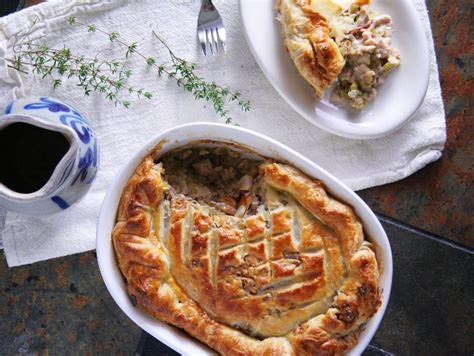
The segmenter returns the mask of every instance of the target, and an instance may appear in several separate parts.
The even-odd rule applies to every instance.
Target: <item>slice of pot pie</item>
[[[157,318],[181,328],[223,355],[339,355],[354,346],[365,324],[376,312],[380,304],[379,269],[373,246],[364,237],[363,227],[351,207],[329,195],[320,181],[309,177],[291,166],[261,157],[245,149],[214,142],[197,142],[169,152],[157,159],[158,150],[149,154],[139,166],[124,188],[112,237],[117,260],[133,302],[140,305]]]
[[[317,96],[322,97],[327,89],[332,83],[337,82],[332,95],[332,100],[337,103],[344,101],[348,102],[353,108],[362,109],[377,96],[377,87],[383,84],[389,72],[400,65],[400,55],[397,50],[391,47],[391,33],[392,21],[390,16],[379,14],[369,8],[370,0],[356,0],[346,9],[331,0],[277,0],[276,6],[282,27],[282,34],[285,46],[295,66],[304,79],[312,86]]]

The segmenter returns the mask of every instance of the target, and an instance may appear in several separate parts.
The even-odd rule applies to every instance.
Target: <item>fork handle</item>
[[[214,5],[213,5],[211,0],[202,0],[202,4],[201,7],[204,8],[213,9],[215,8]]]

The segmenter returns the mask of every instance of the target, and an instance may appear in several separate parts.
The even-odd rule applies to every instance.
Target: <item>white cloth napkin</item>
[[[440,157],[446,136],[444,112],[430,26],[426,7],[423,0],[414,0],[429,39],[431,54],[431,78],[425,101],[412,120],[401,129],[387,137],[365,141],[340,138],[318,129],[294,112],[276,92],[265,77],[252,56],[242,33],[237,1],[216,0],[215,3],[224,19],[228,37],[228,52],[225,56],[203,57],[196,39],[196,20],[200,5],[198,0],[137,1],[113,0],[60,0],[41,4],[0,19],[0,58],[11,55],[11,48],[16,38],[29,29],[32,37],[44,36],[44,40],[51,46],[61,47],[64,43],[76,53],[121,57],[125,54],[99,33],[90,34],[84,29],[68,25],[66,19],[72,14],[84,23],[93,23],[107,30],[119,32],[122,38],[130,42],[137,41],[140,50],[168,61],[167,53],[151,35],[152,29],[162,35],[178,55],[197,62],[200,75],[240,90],[244,97],[251,100],[252,110],[246,113],[234,110],[232,115],[241,126],[261,132],[278,140],[306,156],[335,175],[356,190],[400,180]],[[9,266],[15,266],[93,249],[95,245],[95,229],[100,206],[107,188],[118,169],[145,141],[165,128],[188,122],[203,121],[220,121],[209,106],[205,107],[168,80],[158,78],[143,65],[142,59],[135,56],[128,61],[135,73],[128,84],[135,86],[143,86],[154,93],[153,99],[134,102],[130,109],[115,108],[100,95],[85,97],[74,81],[68,82],[56,90],[52,90],[49,82],[22,75],[6,67],[4,60],[0,59],[0,108],[13,98],[29,95],[47,95],[59,98],[79,108],[95,128],[101,148],[101,164],[98,176],[90,192],[80,203],[56,215],[41,217],[27,217],[8,213],[3,231],[3,243]]]

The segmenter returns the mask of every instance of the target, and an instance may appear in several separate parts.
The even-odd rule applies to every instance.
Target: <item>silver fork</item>
[[[201,8],[198,19],[198,24],[197,29],[198,37],[202,50],[205,56],[209,52],[214,55],[217,55],[221,52],[226,53],[226,34],[222,18],[217,10],[210,0],[202,0]]]

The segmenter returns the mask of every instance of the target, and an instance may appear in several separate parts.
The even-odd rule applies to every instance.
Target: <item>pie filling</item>
[[[261,187],[258,183],[261,178],[258,167],[262,159],[256,156],[233,150],[223,146],[209,146],[205,145],[199,146],[194,146],[170,152],[160,159],[165,171],[165,179],[170,185],[170,194],[180,194],[189,198],[197,200],[214,208],[218,211],[232,216],[241,217],[254,214],[262,202]]]
[[[331,98],[335,102],[348,101],[352,107],[359,109],[365,108],[377,95],[377,87],[383,84],[388,74],[391,70],[400,66],[400,55],[398,51],[391,47],[391,38],[392,20],[390,16],[376,13],[367,6],[361,6],[353,4],[334,19],[331,35],[335,40],[346,62],[345,66],[339,75],[337,84]]]

